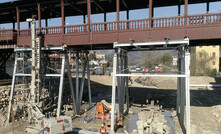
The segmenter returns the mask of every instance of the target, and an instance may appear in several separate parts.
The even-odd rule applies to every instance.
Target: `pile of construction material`
[[[215,105],[217,106],[213,106],[212,109],[212,113],[216,118],[216,119],[220,124],[221,122],[221,105]]]
[[[162,113],[162,106],[158,105],[159,101],[158,100],[156,105],[154,105],[154,100],[151,101],[151,104],[148,103],[149,102],[147,99],[147,104],[146,107],[142,109],[142,110],[138,115],[139,120],[136,122],[137,126],[137,130],[135,130],[134,129],[133,134],[166,134],[170,133],[170,128],[166,125],[167,121],[166,119],[165,121],[164,115]]]
[[[144,86],[156,86],[157,88],[157,86],[153,79],[149,77],[139,77],[135,79],[135,83],[136,82]]]

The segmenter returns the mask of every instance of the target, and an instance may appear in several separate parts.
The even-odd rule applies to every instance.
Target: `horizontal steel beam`
[[[125,77],[134,76],[140,76],[153,77],[188,77],[188,75],[180,75],[166,74],[168,75],[164,74],[163,75],[161,74],[117,74],[113,76],[118,76],[116,77],[121,76]]]
[[[51,47],[42,47],[41,50],[44,51],[64,51],[66,47],[65,46],[61,46],[53,47],[55,46]],[[24,47],[20,47],[22,48],[15,48],[14,51],[15,52],[30,51],[32,50],[32,48]]]
[[[221,87],[221,84],[191,84],[190,87]]]
[[[61,74],[45,74],[45,76],[50,77],[61,77]],[[17,76],[26,77],[31,77],[33,75],[31,74],[15,74],[15,76],[16,76],[19,77]]]
[[[77,129],[72,129],[72,133],[73,132],[81,134],[100,134],[102,133],[96,132],[88,131]]]
[[[120,43],[114,42],[113,48],[114,46],[114,48],[123,47],[127,47],[132,46],[136,47],[141,46],[153,46],[166,45],[164,44],[168,45],[172,45],[181,44],[189,45],[189,39],[187,38],[183,40],[176,40],[162,41],[146,42],[136,42],[124,43]]]

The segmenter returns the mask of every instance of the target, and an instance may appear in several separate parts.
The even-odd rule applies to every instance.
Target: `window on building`
[[[199,58],[202,58],[202,53],[200,51],[199,56]]]
[[[214,61],[211,63],[214,65],[216,65],[216,62]]]
[[[202,46],[199,46],[199,48],[202,48]]]
[[[214,48],[217,46],[213,45],[213,49]]]
[[[213,52],[212,55],[214,59],[216,56],[216,52]]]

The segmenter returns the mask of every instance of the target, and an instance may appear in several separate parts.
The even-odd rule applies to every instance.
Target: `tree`
[[[165,65],[166,66],[171,66],[172,62],[172,58],[169,54],[165,54],[160,60],[161,64]]]
[[[89,56],[89,60],[96,60],[96,56],[95,53],[90,53]]]

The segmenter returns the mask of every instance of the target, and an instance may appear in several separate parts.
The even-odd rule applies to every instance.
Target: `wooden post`
[[[61,0],[61,9],[62,23],[62,34],[65,34],[65,29],[64,28],[65,24],[65,20],[64,9],[64,0]]]
[[[185,26],[187,26],[187,22],[188,10],[188,0],[185,0],[185,10],[184,14],[185,18]]]
[[[120,4],[119,0],[116,0],[116,6],[117,20],[117,29],[119,32],[119,25],[120,13],[119,14],[120,10]]]
[[[40,3],[36,4],[38,5],[38,26],[41,31],[41,10]]]
[[[152,26],[152,22],[153,12],[153,6],[152,8],[153,4],[152,2],[154,1],[150,0],[149,1],[149,28],[153,27]]]

